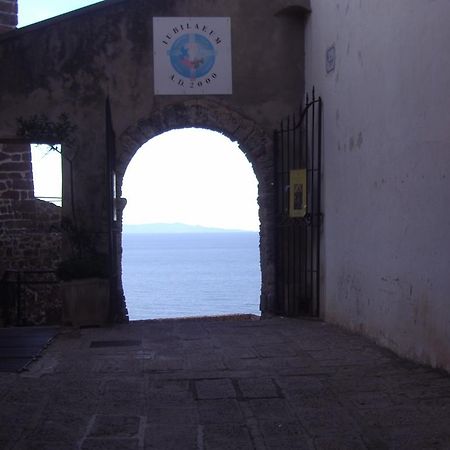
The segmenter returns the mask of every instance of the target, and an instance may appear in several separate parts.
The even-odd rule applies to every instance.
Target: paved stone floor
[[[450,377],[443,373],[405,361],[361,338],[321,322],[279,318],[263,321],[239,320],[219,321],[197,320],[136,322],[131,324],[99,329],[64,330],[39,359],[23,374],[0,374],[0,449],[28,450],[177,449],[183,450],[224,449],[450,449]]]

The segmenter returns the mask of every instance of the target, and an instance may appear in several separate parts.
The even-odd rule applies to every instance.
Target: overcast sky
[[[243,229],[257,231],[259,227],[257,200],[257,181],[251,166],[237,145],[220,134],[205,130],[190,130],[173,131],[154,138],[141,148],[131,162],[125,176],[122,195],[129,200],[124,212],[124,223],[170,223],[177,222],[214,227]],[[63,13],[99,2],[86,0],[19,0],[19,26],[25,26]],[[47,152],[44,147],[33,151],[33,164],[35,175],[35,190],[37,196],[60,196],[59,158],[57,154]]]
[[[25,26],[37,22],[77,9],[99,2],[98,0],[18,0],[19,12],[19,27]]]

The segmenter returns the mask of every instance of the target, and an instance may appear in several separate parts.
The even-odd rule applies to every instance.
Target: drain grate
[[[113,340],[109,341],[92,341],[90,345],[90,348],[114,347],[122,347],[141,346],[141,340]]]

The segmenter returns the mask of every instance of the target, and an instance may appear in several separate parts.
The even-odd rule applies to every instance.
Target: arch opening
[[[278,314],[276,295],[276,257],[275,244],[277,219],[276,214],[276,195],[274,187],[275,166],[273,156],[273,139],[263,128],[245,115],[232,109],[225,103],[211,99],[189,99],[181,102],[169,103],[156,109],[148,116],[138,121],[122,131],[118,139],[118,150],[116,160],[117,188],[118,198],[122,195],[121,187],[127,168],[134,156],[141,147],[153,138],[168,131],[185,128],[200,128],[218,132],[233,141],[239,143],[239,148],[251,164],[258,183],[258,195],[257,199],[260,225],[259,240],[260,269],[261,277],[260,312],[264,315]],[[118,274],[122,273],[122,237],[120,226],[116,237],[118,253]],[[123,293],[123,286],[119,275],[119,307],[124,320],[127,314]],[[124,202],[118,201],[118,222],[121,223]]]
[[[192,128],[172,130],[156,136],[138,150],[129,164],[123,177],[122,194],[128,201],[123,213],[122,258],[122,281],[130,320],[181,317],[244,314],[259,314],[261,279],[259,248],[259,223],[257,199],[258,182],[251,165],[237,145],[221,134],[210,130]]]

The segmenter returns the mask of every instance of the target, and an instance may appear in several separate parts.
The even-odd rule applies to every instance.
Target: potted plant
[[[76,257],[62,261],[59,265],[57,272],[58,277],[62,280],[63,292],[63,323],[78,327],[97,326],[101,326],[107,323],[109,311],[109,289],[108,264],[106,255],[96,254],[88,256]]]

